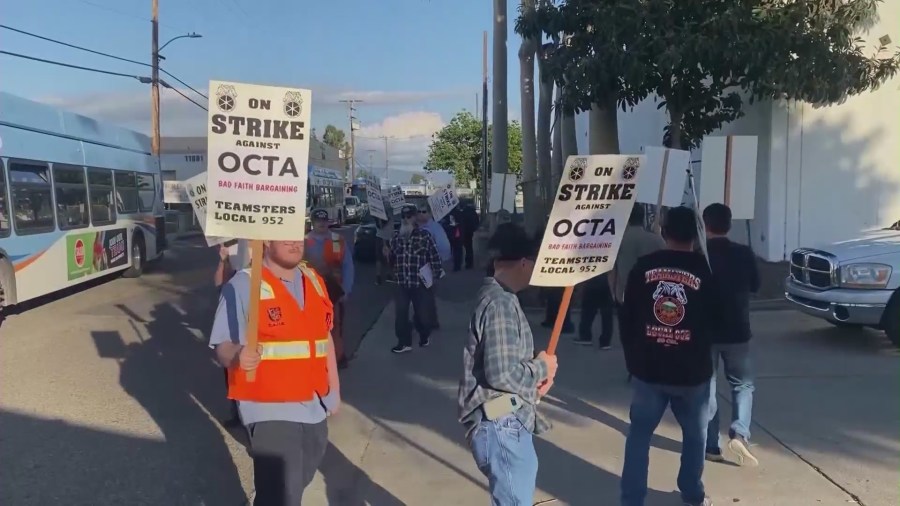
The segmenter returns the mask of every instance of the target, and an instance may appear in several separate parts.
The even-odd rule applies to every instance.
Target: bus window
[[[88,169],[88,182],[92,223],[95,225],[102,225],[114,223],[116,220],[116,211],[114,206],[112,174],[110,170],[102,169]]]
[[[156,199],[155,178],[152,174],[137,174],[137,182],[140,211],[145,212],[152,212],[154,207],[154,203]]]
[[[6,183],[5,172],[2,160],[0,160],[0,237],[7,237],[10,233],[10,226]]]
[[[87,186],[83,167],[66,166],[53,164],[53,182],[56,195],[57,217],[59,228],[63,230],[87,227],[90,219],[88,209]]]
[[[52,199],[52,193],[48,167],[44,164],[17,162],[12,162],[9,166],[9,175],[14,213],[14,223],[17,234],[27,234],[52,231],[55,227]]]
[[[118,171],[114,171],[115,177],[115,185],[117,208],[118,212],[124,214],[137,212],[139,208],[138,197],[138,191],[134,172]]]

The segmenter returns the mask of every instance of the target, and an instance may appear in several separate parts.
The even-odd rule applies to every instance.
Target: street
[[[175,242],[162,263],[139,279],[116,279],[7,318],[0,335],[0,505],[241,505],[252,490],[252,468],[242,430],[227,431],[217,422],[228,415],[222,372],[205,342],[217,296],[210,282],[216,254],[197,240]],[[754,409],[753,441],[762,465],[755,469],[708,463],[704,480],[716,504],[738,503],[753,506],[847,505],[894,506],[900,502],[896,485],[900,454],[897,352],[876,332],[848,332],[788,310],[753,313],[755,359],[758,378]],[[390,286],[375,286],[372,265],[359,265],[346,325],[349,348],[360,351],[342,375],[343,410],[329,421],[331,445],[320,473],[307,492],[305,503],[344,505],[449,505],[487,503],[486,483],[472,461],[456,418],[456,386],[460,375],[462,343],[480,272],[452,273],[439,287],[441,327],[430,348],[395,357],[388,350],[394,343]],[[618,342],[607,352],[576,347],[564,336],[559,348],[560,373],[544,409],[554,422],[554,430],[535,440],[540,463],[537,500],[569,505],[616,505],[625,434],[628,429],[628,385]],[[672,419],[667,416],[652,447],[648,506],[679,504],[675,484],[680,436]],[[539,327],[540,313],[529,313],[539,349],[546,345],[549,332]],[[720,378],[720,400],[726,420],[731,407],[723,396],[724,380]]]

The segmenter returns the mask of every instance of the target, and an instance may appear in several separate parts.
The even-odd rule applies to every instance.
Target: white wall
[[[176,180],[183,181],[203,172],[207,170],[206,161],[206,153],[167,153],[160,155],[160,163],[162,171],[176,170]]]

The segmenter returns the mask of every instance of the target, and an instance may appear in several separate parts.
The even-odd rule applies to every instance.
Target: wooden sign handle
[[[726,151],[724,189],[724,204],[730,207],[732,168],[733,144],[733,136],[726,136]]]
[[[574,286],[566,286],[564,290],[557,315],[546,352],[549,355],[554,355],[558,344],[559,339],[565,319],[565,316],[569,308],[574,288]]]
[[[248,322],[246,328],[246,346],[256,350],[258,344],[259,318],[259,310],[263,256],[263,242],[258,240],[254,240],[250,242],[251,253],[250,294],[250,302],[248,312]],[[246,371],[246,378],[248,382],[255,382],[256,370]]]
[[[659,234],[661,230],[662,208],[662,203],[664,195],[665,186],[667,175],[667,169],[669,158],[670,150],[665,148],[661,174],[659,192],[656,207],[656,217],[654,221],[654,231]]]

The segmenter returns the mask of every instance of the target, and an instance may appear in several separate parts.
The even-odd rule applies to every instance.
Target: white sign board
[[[446,187],[437,189],[432,195],[428,197],[428,203],[435,221],[439,221],[452,211],[459,203],[459,199],[451,185],[447,185]]]
[[[389,193],[389,197],[391,208],[395,211],[399,210],[406,203],[404,195],[401,186],[395,186],[391,188]]]
[[[369,174],[366,178],[366,190],[369,213],[375,217],[386,221],[388,218],[384,205],[383,197],[380,184],[380,180],[376,175]]]
[[[186,190],[184,181],[163,181],[163,202],[167,204],[186,204],[190,203]]]
[[[208,210],[206,231],[209,235],[257,240],[302,240],[305,230],[310,124],[311,94],[310,90],[217,81],[210,81],[208,148]]]
[[[488,212],[493,213],[499,212],[502,209],[511,213],[515,212],[516,202],[516,195],[517,175],[509,173],[507,174],[492,174],[490,186],[490,192],[488,202]]]
[[[559,185],[530,284],[534,286],[572,286],[609,271],[613,266],[637,195],[638,177],[643,167],[644,157],[628,155],[569,156]]]
[[[690,151],[670,149],[662,147],[644,147],[645,163],[641,167],[638,184],[637,202],[670,207],[677,207],[682,205],[687,181],[687,172],[690,166]]]
[[[207,173],[204,172],[191,178],[184,182],[187,196],[202,230],[206,235],[207,211],[208,200],[207,185]],[[226,242],[228,239],[214,236],[205,236],[208,245],[212,246]]]
[[[713,203],[723,203],[731,208],[733,219],[754,219],[757,160],[757,150],[758,138],[754,136],[730,136],[728,137],[705,137],[702,144],[699,189],[699,203],[704,207]],[[701,207],[697,212],[703,212]]]

